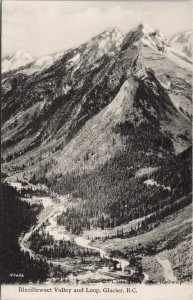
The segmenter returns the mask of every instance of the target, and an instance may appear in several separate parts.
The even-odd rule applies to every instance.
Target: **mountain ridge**
[[[78,139],[81,145],[81,131],[90,132],[86,129],[91,119],[97,129],[100,123],[100,116],[104,115],[103,110],[108,111],[109,107],[113,107],[112,103],[118,101],[118,106],[115,105],[111,113],[116,115],[122,104],[118,98],[128,80],[137,83],[137,89],[130,94],[123,92],[126,101],[125,112],[129,101],[133,102],[132,115],[129,111],[130,119],[139,118],[154,127],[159,125],[158,130],[167,137],[169,128],[172,142],[177,153],[184,150],[189,143],[190,132],[189,127],[190,119],[191,91],[190,94],[191,75],[189,71],[179,66],[167,57],[167,40],[163,34],[145,24],[141,24],[124,36],[116,29],[112,29],[99,34],[86,43],[77,48],[68,50],[51,65],[40,72],[25,73],[21,70],[3,76],[3,93],[6,100],[3,104],[2,116],[5,124],[2,129],[3,137],[3,146],[5,157],[5,166],[11,169],[13,157],[15,162],[20,168],[26,164],[33,170],[36,161],[35,156],[47,165],[50,158],[53,157],[53,171],[60,170],[64,164],[66,153],[70,154],[65,168],[69,169],[74,154],[74,164],[80,167],[75,158],[81,156],[80,163],[89,168],[89,164],[96,166],[90,161],[86,162],[84,158],[90,146],[81,153],[82,145],[77,153],[72,154],[71,143]],[[102,159],[103,163],[110,157],[108,150],[114,155],[123,148],[128,146],[124,139],[113,132],[114,126],[129,133],[127,126],[130,121],[123,110],[120,121],[109,127],[109,132],[101,146],[109,143],[107,136],[114,135],[114,140],[110,138],[112,144],[107,147],[103,156],[101,151],[95,152],[98,162]],[[100,132],[93,142],[100,145]],[[114,121],[107,116],[106,122],[110,124]],[[162,105],[166,105],[165,110],[160,114]],[[138,103],[136,108],[136,97],[139,93]],[[21,116],[20,108],[24,109]],[[140,125],[139,120],[134,126]],[[152,100],[148,100],[149,94]],[[160,99],[157,103],[154,99]]]
[[[15,54],[11,55],[4,56],[2,59],[2,71],[3,73],[11,71],[15,69],[25,67],[28,63],[32,69],[31,72],[36,72],[49,67],[58,59],[68,51],[72,49],[68,49],[59,52],[38,57],[34,57],[29,53],[22,50],[17,51]],[[156,47],[154,43],[148,39],[148,35],[153,36],[159,35],[160,41],[160,46],[159,44],[160,50],[164,44],[167,45],[172,46],[173,41],[181,39],[184,39],[184,35],[186,38],[186,43],[188,38],[189,46],[183,46],[188,49],[183,52],[183,48],[179,48],[177,44],[176,50],[180,50],[180,52],[184,53],[187,57],[191,57],[191,39],[192,31],[187,31],[180,33],[174,34],[171,38],[167,38],[162,32],[151,27],[146,23],[140,23],[137,27],[133,28],[130,32],[138,32],[137,35],[141,37],[143,41],[143,43],[147,44],[152,47]],[[117,42],[118,44],[127,34],[123,35],[120,30],[116,27],[106,30],[92,38],[87,42],[80,45],[83,45],[96,40],[101,37],[105,35],[113,35],[118,37]],[[11,62],[16,58],[18,54],[21,56],[21,62],[15,65]],[[25,56],[29,59],[25,62]],[[24,61],[22,61],[22,55],[23,55]],[[72,48],[75,49],[80,46]],[[143,40],[143,35],[145,37]],[[43,62],[47,60],[44,64]],[[42,68],[37,68],[40,67],[42,66]]]
[[[192,160],[191,134],[192,70],[191,60],[182,53],[169,46],[165,35],[145,24],[141,24],[123,36],[116,28],[102,33],[80,46],[52,56],[46,56],[19,68],[2,74],[2,171],[4,195],[5,229],[4,266],[5,272],[4,281],[10,282],[10,274],[19,267],[29,281],[76,282],[82,283],[103,282],[102,273],[110,275],[110,282],[114,273],[117,283],[124,278],[126,284],[131,283],[190,282],[192,277],[192,259],[190,255],[192,232],[191,224]],[[169,266],[170,277],[161,269],[165,260]],[[17,266],[13,252],[20,258]],[[118,260],[121,268],[116,268]],[[111,267],[114,260],[115,268]]]

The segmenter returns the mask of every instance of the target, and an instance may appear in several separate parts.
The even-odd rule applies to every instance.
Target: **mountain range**
[[[60,195],[66,195],[71,199],[73,204],[57,218],[58,225],[77,235],[86,233],[102,242],[95,229],[101,229],[104,246],[127,260],[131,253],[144,255],[143,266],[149,273],[153,272],[149,266],[149,262],[157,267],[156,253],[169,257],[178,279],[184,281],[189,280],[191,276],[189,253],[191,238],[190,218],[191,213],[191,133],[192,78],[191,33],[178,34],[169,39],[160,31],[142,23],[123,36],[117,28],[105,31],[78,47],[36,59],[25,51],[2,59],[2,171],[9,182],[29,183],[33,185],[43,183],[52,191]],[[183,264],[175,257],[180,257],[183,251]],[[116,227],[117,233],[113,231]]]
[[[39,161],[47,169],[57,173],[65,173],[72,170],[92,169],[131,147],[129,133],[138,129],[145,139],[148,132],[142,128],[148,126],[151,140],[156,136],[160,141],[156,151],[165,153],[178,153],[186,149],[190,143],[191,103],[191,60],[184,55],[168,45],[168,41],[164,34],[150,27],[146,24],[141,24],[136,28],[130,31],[124,36],[116,29],[104,32],[77,48],[30,62],[32,56],[24,54],[26,64],[16,69],[2,74],[2,92],[3,96],[2,109],[2,145],[5,170],[15,173],[15,168],[20,175],[25,171],[28,175],[37,169]],[[155,142],[152,141],[152,149],[148,149],[149,153],[155,151]],[[52,167],[49,166],[52,159]],[[150,131],[154,132],[152,137]]]
[[[30,64],[30,72],[36,72],[41,70],[50,66],[65,53],[64,51],[53,54],[40,57],[37,58],[28,52],[23,50],[20,50],[13,54],[2,57],[1,68],[2,72],[8,72],[19,68],[24,67],[28,64]],[[192,56],[192,31],[185,31],[172,35],[167,41],[168,46],[170,46],[181,52],[187,56],[191,58]],[[116,27],[115,29],[121,41],[123,38],[123,36]],[[149,27],[146,23],[140,24],[147,28],[151,31],[155,29]],[[22,72],[29,72],[29,70],[24,70]]]

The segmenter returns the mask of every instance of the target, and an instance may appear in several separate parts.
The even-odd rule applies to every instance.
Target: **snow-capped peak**
[[[141,23],[141,25],[140,23],[138,27],[139,29],[140,30],[145,34],[148,34],[156,31],[155,30],[155,29],[151,27],[146,23]]]
[[[35,59],[30,53],[23,50],[18,50],[14,55],[10,56],[8,56],[2,59],[2,63],[1,68],[2,68],[2,72],[7,72],[16,69],[20,68],[22,66],[26,65],[30,63]]]
[[[161,50],[167,45],[168,41],[167,37],[161,32],[158,30],[153,28],[146,23],[142,23],[137,26],[137,27],[130,31],[128,33],[125,37],[124,41],[123,42],[123,49],[127,49],[127,47],[141,43],[154,49],[155,50]]]
[[[168,38],[160,31],[150,26],[146,23],[142,23],[137,27],[136,31],[140,31],[143,35],[152,37],[156,37],[158,39],[162,40],[162,42],[166,43],[168,40]]]
[[[123,39],[123,36],[120,31],[116,28],[111,28],[113,29],[107,30],[105,31],[96,36],[89,41],[89,44],[97,42],[101,40],[108,40],[106,41],[112,40],[110,41],[115,42]]]
[[[88,63],[92,63],[103,56],[105,54],[112,55],[119,49],[121,44],[123,40],[123,36],[117,28],[115,28],[105,31],[91,39],[88,43],[85,44],[84,55],[85,58],[85,55],[89,58],[86,60],[90,62]]]

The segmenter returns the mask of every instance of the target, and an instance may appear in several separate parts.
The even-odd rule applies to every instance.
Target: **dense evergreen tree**
[[[18,193],[14,188],[5,183],[2,183],[1,190],[2,199],[1,212],[0,222],[1,232],[0,240],[1,244],[0,251],[1,273],[1,280],[3,283],[28,282],[30,281],[35,282],[42,282],[46,280],[48,273],[48,266],[46,262],[42,259],[38,260],[31,258],[27,252],[25,253],[21,250],[18,241],[19,236],[24,232],[28,230],[32,225],[36,223],[36,215],[40,210],[42,206],[34,205],[30,206],[28,203],[20,200]],[[17,277],[16,275],[22,274],[22,277]]]
[[[159,162],[160,166],[153,174],[136,177],[135,175],[137,167],[133,159],[133,167],[128,163],[129,157],[126,155],[111,160],[103,166],[98,171],[82,174],[84,175],[69,174],[59,179],[54,180],[50,183],[56,191],[60,193],[67,193],[72,192],[75,198],[79,197],[85,201],[80,201],[58,217],[58,224],[66,226],[67,230],[71,230],[73,233],[78,234],[83,230],[98,227],[102,229],[121,225],[134,219],[143,217],[151,214],[151,219],[147,218],[145,223],[137,230],[149,230],[149,223],[156,225],[168,215],[182,208],[190,203],[191,199],[189,195],[191,192],[191,149],[189,149],[177,156],[172,155]],[[143,182],[148,179],[152,179],[156,184],[148,186]],[[157,165],[159,161],[152,162],[153,166]]]

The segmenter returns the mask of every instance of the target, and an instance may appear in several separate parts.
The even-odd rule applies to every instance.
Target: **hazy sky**
[[[8,1],[4,0],[2,6],[3,10],[2,15],[2,52],[3,56],[22,49],[30,52],[34,55],[44,55],[73,47],[85,42],[92,37],[105,30],[116,26],[123,34],[140,23],[145,22],[169,35],[181,31],[187,30],[192,28],[192,17],[191,12],[192,6],[190,2],[159,2],[129,2],[113,1],[115,2],[105,1],[16,1]]]

